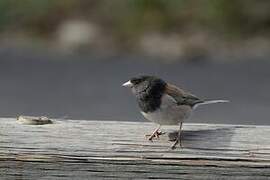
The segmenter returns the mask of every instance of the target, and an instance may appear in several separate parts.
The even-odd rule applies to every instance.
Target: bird
[[[208,100],[202,99],[181,88],[169,83],[158,77],[149,75],[138,75],[140,76],[133,77],[122,85],[122,86],[131,88],[132,92],[135,96],[140,110],[142,115],[148,120],[159,125],[149,136],[148,140],[152,141],[153,137],[158,137],[162,134],[159,130],[162,125],[178,125],[179,129],[176,141],[172,144],[171,149],[175,149],[178,143],[182,149],[182,126],[183,122],[189,118],[192,113],[198,106],[208,104],[230,102],[227,100]]]

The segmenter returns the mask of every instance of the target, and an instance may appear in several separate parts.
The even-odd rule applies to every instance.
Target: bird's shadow
[[[224,127],[220,128],[212,129],[192,130],[186,130],[182,131],[182,138],[181,136],[183,146],[187,148],[196,148],[205,149],[203,148],[210,149],[225,149],[229,147],[230,146],[232,137],[234,133],[234,128],[228,127]],[[178,131],[172,131],[166,133],[168,137],[169,141],[174,141],[178,135]]]

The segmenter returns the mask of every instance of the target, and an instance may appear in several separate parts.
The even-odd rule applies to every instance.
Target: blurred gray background
[[[57,118],[138,121],[145,121],[139,112],[136,102],[129,89],[120,86],[131,77],[140,74],[149,74],[158,76],[187,90],[200,97],[208,99],[229,99],[231,103],[203,106],[199,107],[191,118],[189,122],[214,123],[251,124],[269,125],[270,95],[269,71],[270,65],[270,1],[259,1],[239,0],[231,1],[221,0],[217,1],[209,0],[202,1],[188,0],[171,1],[159,0],[117,0],[113,1],[99,0],[70,0],[62,1],[40,0],[27,0],[23,1],[9,0],[1,0],[0,8],[0,117],[13,117],[19,115],[41,115]]]

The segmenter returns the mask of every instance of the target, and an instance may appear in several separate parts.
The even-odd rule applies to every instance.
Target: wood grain
[[[228,125],[206,124],[184,124],[183,143],[184,148],[173,150],[169,148],[172,142],[169,142],[167,134],[163,135],[160,139],[150,142],[143,136],[150,133],[155,128],[155,124],[136,122],[98,121],[74,120],[54,120],[54,124],[40,125],[24,125],[16,123],[16,119],[10,118],[0,118],[0,171],[1,179],[123,179],[226,179],[270,179],[270,126],[264,126]],[[163,127],[163,131],[169,132],[177,129],[177,127]]]

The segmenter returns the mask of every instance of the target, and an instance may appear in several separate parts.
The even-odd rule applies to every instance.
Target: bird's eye
[[[130,80],[132,84],[133,83],[135,85],[139,84],[145,81],[146,81],[147,78],[145,77],[136,77],[138,78],[133,78]]]
[[[141,77],[137,77],[133,78],[130,80],[132,84],[137,85],[143,82],[148,80],[150,78],[147,76],[139,76]]]
[[[138,83],[142,82],[142,80],[138,78],[133,78],[132,80],[131,78],[131,83],[137,85],[135,84],[140,84]]]

